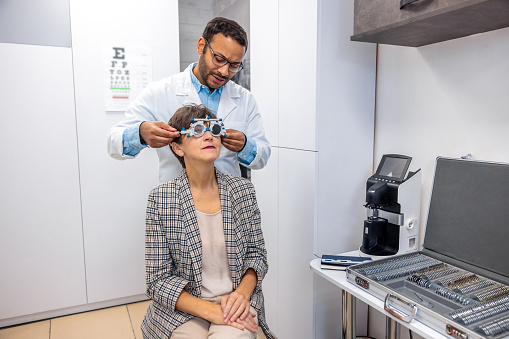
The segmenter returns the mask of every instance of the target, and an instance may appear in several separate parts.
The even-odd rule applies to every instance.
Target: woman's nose
[[[213,138],[212,134],[211,133],[210,129],[207,129],[204,134],[203,136],[205,140],[208,140]]]

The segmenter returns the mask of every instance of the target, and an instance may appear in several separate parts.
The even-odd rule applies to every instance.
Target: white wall
[[[436,156],[458,157],[471,153],[475,159],[503,162],[509,162],[509,135],[507,131],[509,120],[509,28],[494,31],[436,44],[415,48],[380,45],[378,58],[376,127],[375,134],[375,163],[379,161],[384,153],[402,153],[413,157],[413,166],[423,170],[421,200],[421,225],[425,225],[430,196]],[[370,323],[370,335],[379,336],[379,330],[383,324],[380,319]],[[405,330],[401,338],[408,338],[408,334]],[[424,226],[420,233],[424,234]]]
[[[82,185],[83,228],[87,277],[88,303],[138,295],[144,299],[145,287],[144,239],[146,202],[149,190],[158,185],[158,162],[155,149],[144,150],[136,160],[120,161],[110,158],[106,150],[106,136],[109,129],[123,117],[123,112],[105,112],[103,45],[120,44],[140,44],[150,48],[153,61],[153,81],[158,80],[179,71],[178,34],[178,14],[177,1],[166,1],[154,0],[146,2],[118,0],[105,2],[100,0],[86,1],[72,0],[71,5],[71,18],[78,140],[80,161],[80,178]]]

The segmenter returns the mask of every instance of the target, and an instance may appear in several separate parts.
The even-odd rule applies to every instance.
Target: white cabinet
[[[257,196],[257,200],[261,213],[262,228],[264,236],[269,266],[269,270],[263,281],[263,289],[265,300],[265,304],[266,318],[272,331],[278,334],[278,295],[278,283],[280,275],[279,252],[279,222],[278,218],[279,212],[279,161],[279,148],[272,148],[271,158],[266,167],[260,171],[252,171],[252,181],[256,189]]]
[[[109,157],[106,148],[106,135],[111,126],[123,117],[123,113],[105,113],[105,71],[103,45],[122,44],[146,45],[150,48],[153,62],[153,79],[157,80],[178,72],[178,0],[153,1],[148,4],[133,0],[98,1],[54,0],[51,4],[70,16],[71,48],[0,43],[0,92],[2,96],[2,108],[0,116],[0,140],[4,147],[0,169],[2,212],[0,216],[0,327],[118,304],[145,298],[144,236],[146,203],[149,190],[158,185],[157,158],[153,150],[146,150],[134,161],[118,161]],[[49,32],[35,32],[45,37]],[[27,43],[24,37],[18,43]]]
[[[251,2],[251,47],[252,90],[259,104],[273,152],[267,168],[251,173],[259,196],[270,201],[260,202],[264,221],[277,228],[277,241],[268,241],[268,252],[278,253],[275,264],[278,268],[277,289],[277,313],[268,314],[268,322],[281,338],[322,338],[338,336],[337,328],[327,332],[314,326],[314,318],[322,315],[321,324],[330,324],[339,319],[339,302],[333,306],[329,300],[340,300],[329,297],[315,286],[309,268],[309,262],[315,255],[353,250],[361,240],[365,180],[371,175],[373,150],[375,82],[376,68],[376,46],[350,42],[353,26],[353,1],[319,0],[298,3],[288,0]],[[265,285],[265,294],[275,287]],[[269,167],[276,161],[278,170]],[[275,183],[279,191],[272,194]],[[267,12],[268,6],[277,10]],[[323,309],[324,304],[334,312]]]
[[[313,320],[312,314],[313,304],[313,296],[312,292],[313,280],[312,273],[309,269],[309,262],[313,255],[313,234],[315,193],[315,170],[316,152],[306,152],[281,148],[279,152],[279,216],[279,271],[278,290],[279,312],[278,321],[279,335],[283,338],[312,338]]]
[[[278,75],[279,83],[279,146],[284,147],[305,150],[316,151],[316,99],[317,91],[316,84],[318,75],[317,70],[317,5],[318,1],[302,1],[297,4],[291,0],[279,0],[279,71]]]
[[[80,193],[71,52],[69,48],[8,44],[0,43],[0,54],[2,58],[0,65],[0,92],[2,96],[2,112],[0,116],[0,142],[3,146],[0,170],[0,202],[1,206],[0,221],[0,327],[9,324],[9,318],[86,303],[86,291],[80,203]]]

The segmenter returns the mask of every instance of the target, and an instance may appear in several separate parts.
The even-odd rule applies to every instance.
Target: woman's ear
[[[172,142],[171,145],[173,151],[179,156],[183,157],[184,155],[184,153],[180,146],[180,145],[175,142]]]

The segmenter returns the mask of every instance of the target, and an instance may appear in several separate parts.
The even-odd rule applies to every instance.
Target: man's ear
[[[203,53],[205,46],[206,43],[204,38],[202,37],[198,40],[197,45],[197,52],[200,56]]]
[[[184,156],[184,153],[180,146],[180,145],[175,142],[172,142],[171,145],[173,151],[178,155],[182,157]]]

